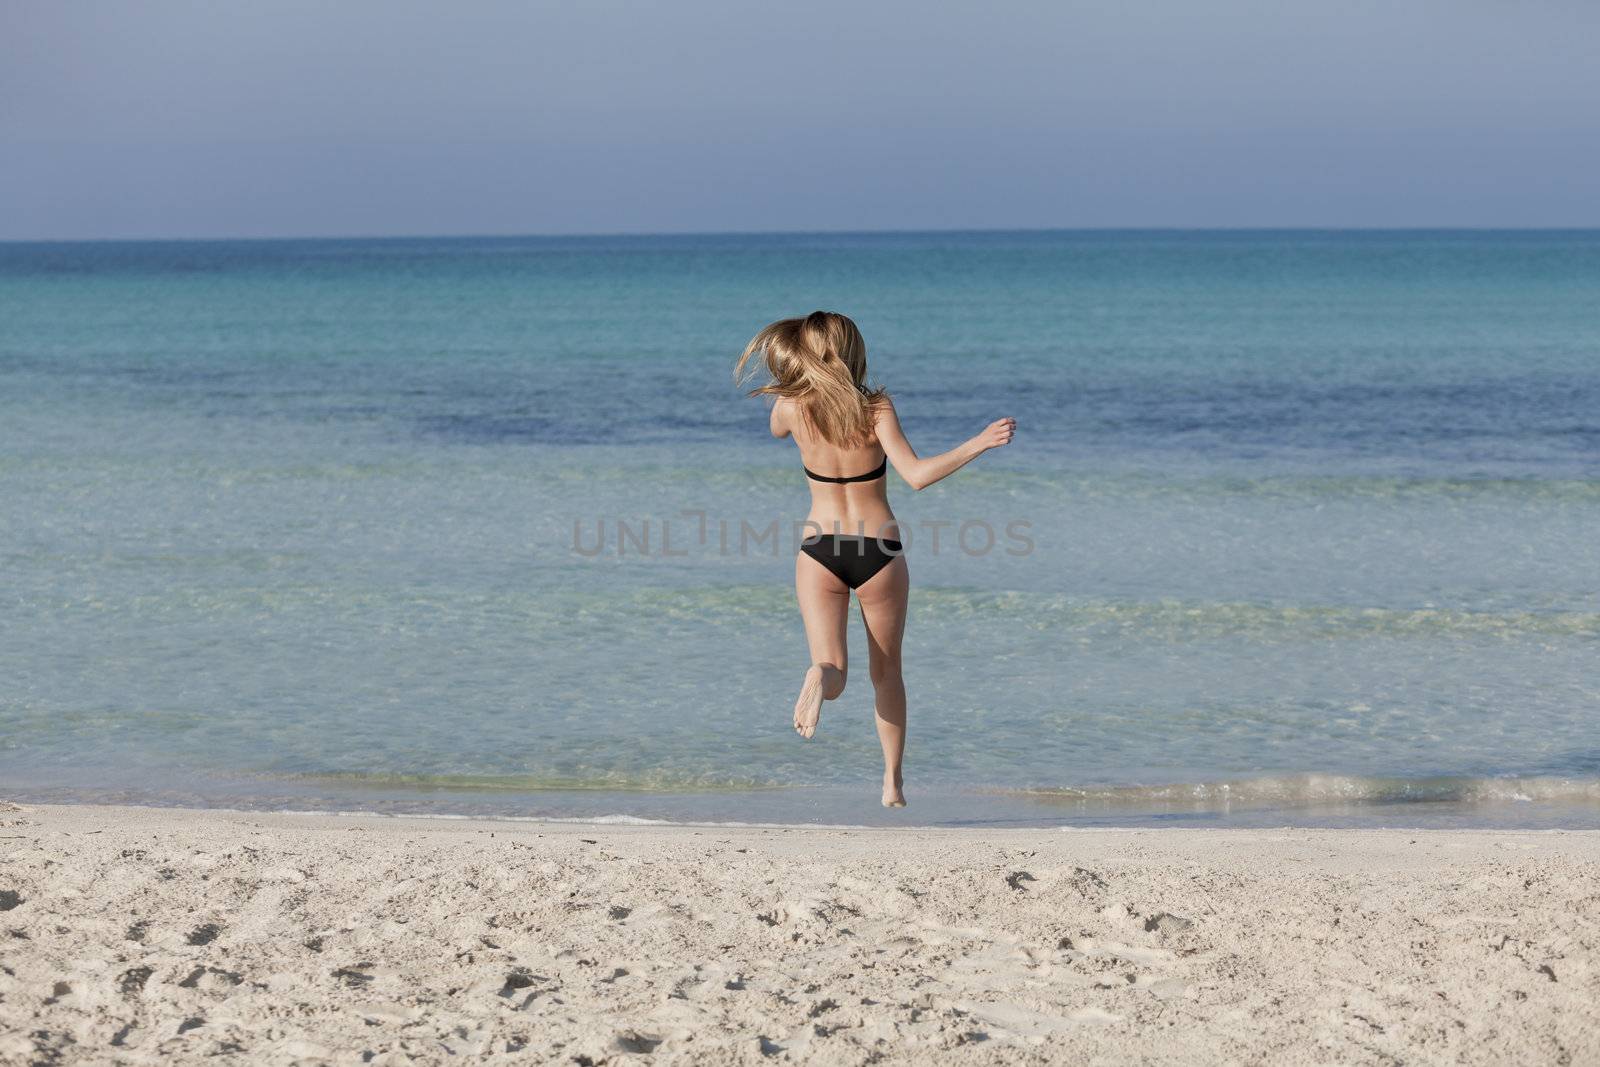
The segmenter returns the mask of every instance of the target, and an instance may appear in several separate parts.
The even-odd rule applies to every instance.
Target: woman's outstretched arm
[[[919,457],[905,437],[892,402],[887,398],[874,409],[876,435],[884,451],[896,471],[913,489],[920,490],[950,475],[987,450],[1003,446],[1011,440],[1015,429],[1015,419],[1008,417],[996,420],[977,435],[945,453],[925,458]]]

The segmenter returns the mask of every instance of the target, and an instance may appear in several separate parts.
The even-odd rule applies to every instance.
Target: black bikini
[[[831,477],[819,475],[805,467],[805,472],[808,477],[815,481],[840,484],[871,481],[884,476],[887,468],[887,458],[885,458],[876,469],[866,474],[846,477]]]
[[[860,535],[818,534],[801,541],[801,550],[822,565],[852,589],[857,589],[903,553],[903,544],[897,540],[871,538]],[[805,474],[814,481],[839,484],[873,481],[886,475],[887,458],[877,468],[867,474],[845,477],[825,477],[806,469]]]

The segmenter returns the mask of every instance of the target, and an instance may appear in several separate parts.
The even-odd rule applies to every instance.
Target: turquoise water
[[[920,494],[891,477],[891,500],[911,530],[909,817],[934,822],[1080,822],[1173,819],[1600,826],[1600,232],[947,234],[0,245],[0,793],[15,797],[561,816],[874,822],[879,765],[862,633],[853,623],[851,685],[808,745],[787,727],[806,653],[792,594],[792,532],[808,498],[792,446],[766,435],[764,409],[731,387],[730,364],[749,335],[772,318],[825,306],[855,316],[915,445],[942,450],[1006,413],[1020,420],[1017,443]]]

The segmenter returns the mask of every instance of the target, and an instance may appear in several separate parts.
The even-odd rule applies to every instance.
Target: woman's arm
[[[892,402],[886,398],[875,410],[875,430],[883,450],[897,472],[913,489],[920,490],[950,475],[987,450],[1003,446],[1011,440],[1015,429],[1015,419],[1008,417],[996,420],[977,435],[947,452],[927,458],[920,458],[905,437]]]

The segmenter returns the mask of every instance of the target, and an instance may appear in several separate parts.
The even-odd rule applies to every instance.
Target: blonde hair
[[[842,314],[818,310],[805,317],[780,320],[765,327],[749,342],[734,369],[734,381],[741,384],[757,371],[749,363],[759,351],[770,381],[750,391],[750,395],[774,395],[795,400],[810,427],[824,440],[841,448],[863,444],[873,433],[872,407],[888,396],[884,389],[866,387],[866,344],[854,322]]]

